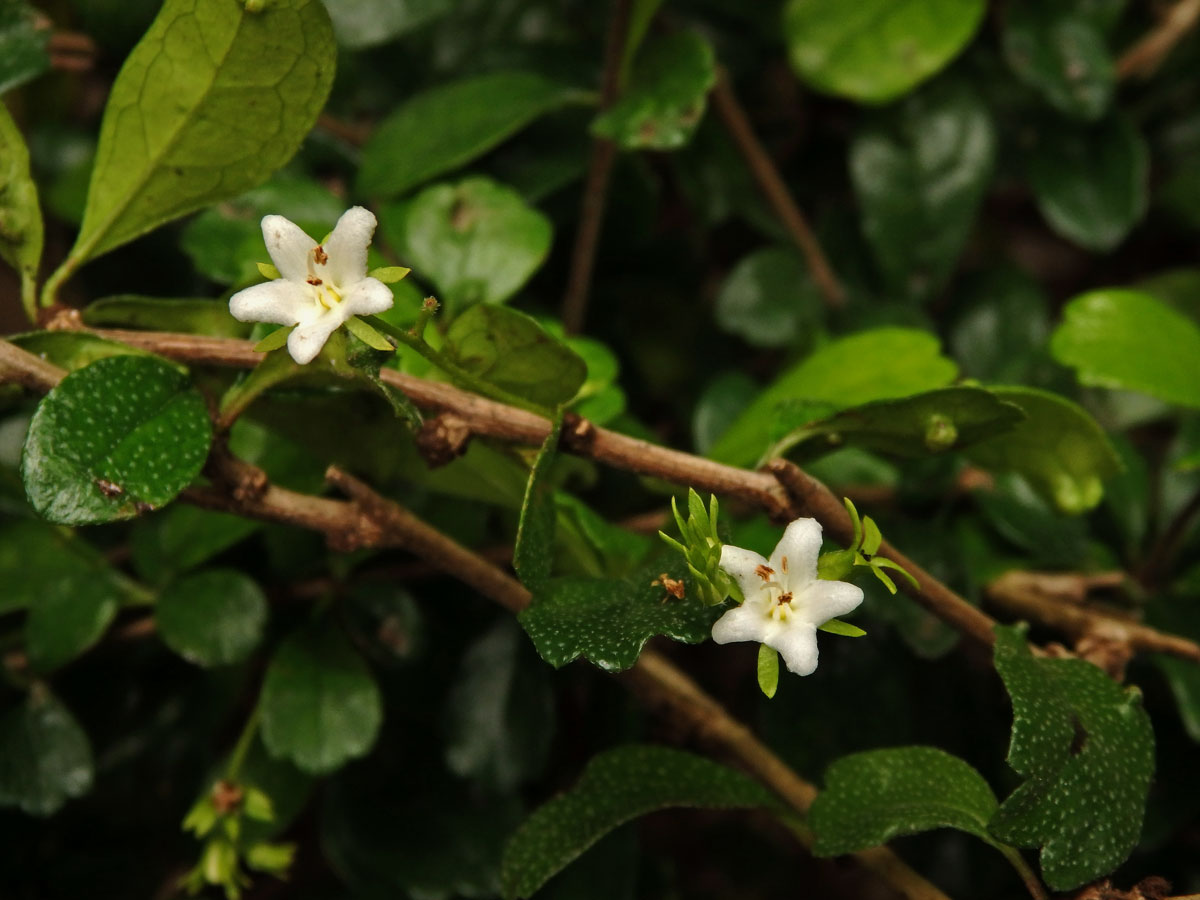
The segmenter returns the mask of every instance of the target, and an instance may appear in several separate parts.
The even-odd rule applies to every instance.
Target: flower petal
[[[769,616],[766,616],[756,604],[746,603],[730,609],[715,622],[712,629],[712,639],[719,644],[744,641],[763,641],[772,622]]]
[[[757,572],[758,567],[767,565],[767,560],[755,552],[727,544],[723,546],[719,564],[722,569],[736,581],[746,601],[750,601],[761,595],[764,581]]]
[[[232,295],[229,302],[230,311],[235,319],[245,322],[261,322],[285,325],[294,325],[299,321],[312,303],[308,287],[282,278],[273,281],[249,287]]]
[[[790,590],[795,591],[816,578],[818,557],[822,542],[822,526],[813,518],[797,518],[789,524],[771,556],[769,566],[777,572],[776,578]]]
[[[343,297],[343,305],[347,306],[352,315],[370,315],[379,313],[391,308],[394,302],[393,293],[388,286],[374,278],[361,278]]]
[[[377,223],[376,217],[368,210],[360,206],[355,206],[346,211],[339,219],[332,234],[323,247],[327,254],[326,273],[339,288],[348,288],[365,277],[367,269],[367,249],[371,242]]]
[[[274,264],[283,278],[293,281],[303,282],[308,274],[308,256],[317,245],[315,241],[296,225],[286,218],[278,215],[268,215],[263,218],[261,223],[265,244]]]
[[[789,671],[801,676],[810,674],[817,668],[818,652],[815,627],[803,622],[793,620],[782,627],[764,642],[779,651]]]
[[[346,316],[340,315],[340,309],[345,305],[341,303],[338,307],[312,321],[297,326],[288,337],[287,345],[290,354],[295,361],[302,365],[309,363],[318,355],[331,334],[345,321]]]
[[[859,606],[864,597],[863,590],[858,586],[845,582],[816,579],[795,595],[792,604],[795,614],[815,627],[823,624],[831,619],[847,614]]]

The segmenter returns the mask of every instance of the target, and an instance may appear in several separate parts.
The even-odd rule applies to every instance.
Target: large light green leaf
[[[413,97],[384,120],[364,147],[358,183],[362,192],[392,198],[431,178],[464,165],[546,113],[580,99],[579,91],[530,72],[511,71],[494,73],[442,85]]]
[[[374,46],[388,42],[454,9],[454,0],[325,0],[339,43],[343,46],[356,49]]]
[[[968,43],[983,18],[986,6],[983,0],[862,0],[852,3],[830,3],[825,0],[790,0],[784,12],[784,30],[792,66],[805,81],[820,90],[866,103],[884,103],[899,97],[944,67]]]
[[[592,133],[613,140],[625,149],[678,149],[689,141],[704,114],[708,92],[716,81],[715,55],[711,45],[698,32],[680,31],[649,43],[639,53],[630,82],[617,101],[597,117],[592,126]]]
[[[1051,352],[1058,361],[1075,369],[1082,384],[1116,389],[1140,391],[1171,403],[1200,408],[1200,327],[1192,320],[1146,293],[1116,289],[1089,292],[1073,299],[1064,308],[1063,321],[1051,337]]]
[[[69,799],[81,796],[90,790],[93,777],[93,760],[88,738],[70,712],[42,685],[37,684],[21,703],[0,717],[0,806],[18,806],[28,814],[45,817],[53,814]]]
[[[163,590],[155,607],[155,621],[160,635],[170,648],[188,660],[207,667],[232,664],[246,658],[259,643],[267,617],[267,603],[262,591],[252,579],[233,569],[211,569],[184,577]]]
[[[1049,103],[1068,115],[1085,120],[1096,120],[1104,114],[1110,104],[1116,80],[1116,72],[1100,23],[1079,9],[1072,9],[1069,4],[1048,2],[1044,3],[1018,3],[1007,9],[1004,18],[1003,43],[1006,60],[1016,75],[1041,93]]]
[[[313,626],[289,636],[277,650],[266,672],[261,695],[262,735],[265,746],[273,757],[289,759],[305,772],[323,775],[368,752],[376,739],[382,719],[382,703],[379,689],[366,664],[338,628],[327,625]]]
[[[818,856],[834,856],[881,845],[895,837],[946,827],[955,828],[994,843],[986,828],[997,807],[995,795],[979,773],[964,760],[933,747],[913,746],[870,751],[843,757],[832,764],[825,774],[825,790],[815,799],[810,812],[810,823],[817,837],[812,851]]]
[[[0,94],[38,76],[49,69],[50,61],[46,46],[50,28],[37,26],[35,10],[22,0],[0,0]],[[4,111],[0,109],[0,118],[4,117]],[[0,153],[0,160],[8,154]]]
[[[663,747],[634,745],[613,749],[592,759],[573,789],[541,806],[522,824],[507,846],[501,865],[502,892],[508,900],[528,897],[611,830],[635,818],[660,809],[675,807],[718,809],[779,806],[778,799],[747,775],[689,753]]]
[[[1028,175],[1039,209],[1054,231],[1085,248],[1099,252],[1110,250],[1121,242],[1145,212],[1148,200],[1148,150],[1144,139],[1134,126],[1123,118],[1111,118],[1091,127],[1072,127],[1058,121],[1041,133],[1028,161]]]
[[[1041,659],[1033,657],[1021,629],[996,626],[995,664],[1012,699],[1014,722],[1008,762],[1025,780],[1004,802],[988,826],[993,836],[1016,846],[1041,846],[1041,872],[1053,890],[1066,891],[1109,873],[1128,857],[1140,834],[1146,798],[1154,768],[1154,735],[1138,689],[1117,684],[1095,666],[1079,659]]]
[[[206,459],[211,439],[211,427],[204,400],[188,379],[172,366],[151,357],[115,356],[97,361],[69,375],[42,400],[31,422],[22,460],[22,474],[29,500],[41,516],[62,524],[88,524],[128,518],[169,502],[196,477]]]
[[[991,391],[1000,399],[1017,406],[1025,413],[1026,419],[1009,432],[977,445],[968,451],[969,458],[985,468],[1019,473],[1049,502],[1061,512],[1071,514],[1082,513],[1096,506],[1103,496],[1103,481],[1120,470],[1120,460],[1104,432],[1090,415],[1075,403],[1051,392],[1021,387],[992,387]]]
[[[0,257],[16,269],[21,279],[23,297],[28,308],[32,306],[37,272],[41,257],[44,237],[42,216],[38,203],[37,191],[30,174],[28,149],[22,136],[4,104],[0,102]],[[4,58],[3,41],[0,39],[0,59]],[[0,16],[4,6],[0,3]]]
[[[138,236],[164,222],[221,199],[232,197],[263,180],[292,156],[323,106],[333,79],[336,50],[329,19],[320,0],[280,0],[243,6],[239,0],[167,0],[154,23],[127,59],[112,88],[104,118],[82,226],[69,260],[77,265]]]
[[[771,247],[744,256],[724,282],[716,298],[715,315],[718,326],[726,332],[738,335],[756,346],[789,347],[810,345],[812,335],[821,322],[823,308],[821,296],[802,259],[793,248]]]
[[[736,465],[753,465],[777,435],[773,431],[779,405],[792,401],[816,402],[846,408],[876,400],[901,397],[944,386],[956,377],[957,367],[953,362],[941,355],[937,338],[925,332],[900,328],[883,328],[844,337],[825,346],[784,372],[750,404],[711,449],[709,455],[720,461]]]
[[[851,144],[849,163],[855,191],[862,209],[863,228],[887,281],[904,294],[922,299],[940,288],[952,271],[967,239],[992,171],[995,148],[994,128],[986,106],[967,84],[942,81],[909,97],[901,104],[866,120]]]
[[[508,187],[483,177],[473,177],[458,183],[432,185],[407,202],[383,209],[381,216],[383,233],[419,278],[431,280],[452,314],[476,303],[501,303],[513,295],[543,263],[550,249],[553,229],[549,220]]]

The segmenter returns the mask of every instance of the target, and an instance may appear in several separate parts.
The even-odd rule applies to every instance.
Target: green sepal
[[[882,542],[882,536],[879,528],[872,518],[866,517],[862,521],[863,531],[863,537],[861,547],[861,552],[869,558],[873,556],[878,550]]]
[[[275,265],[269,263],[257,262],[256,265],[258,271],[265,279],[272,280],[277,280],[282,278],[281,274]]]
[[[835,618],[828,621],[822,625],[818,626],[818,630],[847,637],[861,637],[867,634],[865,630],[855,625],[840,620]]]
[[[367,277],[375,278],[385,284],[390,284],[398,282],[404,278],[411,272],[410,268],[399,266],[390,266],[386,267],[379,267],[369,271]]]
[[[773,698],[778,688],[779,676],[779,654],[775,649],[764,643],[759,646],[757,665],[757,675],[758,685],[763,694],[769,699]]]
[[[391,352],[395,350],[395,345],[368,323],[356,316],[352,316],[345,321],[344,325],[349,332],[369,347],[373,349],[385,352]]]
[[[857,551],[852,548],[823,553],[819,558],[817,567],[819,579],[838,581],[842,581],[849,577],[858,557]]]
[[[288,338],[296,326],[284,326],[273,331],[252,347],[255,352],[267,353],[276,350],[285,346]]]

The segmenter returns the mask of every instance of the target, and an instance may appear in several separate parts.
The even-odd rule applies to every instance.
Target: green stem
[[[231,753],[225,776],[226,780],[237,783],[247,755],[257,735],[261,720],[261,705],[257,703],[245,724],[241,733]]]
[[[1033,900],[1050,900],[1049,895],[1039,879],[1026,862],[1017,849],[1006,845],[993,844],[1019,874]]]
[[[43,287],[41,298],[41,307],[46,308],[53,306],[57,299],[58,292],[61,285],[75,273],[82,263],[82,258],[73,253],[68,256],[54,273],[48,278]]]
[[[36,327],[38,320],[37,282],[35,278],[29,271],[21,270],[21,297],[24,310],[31,323]]]

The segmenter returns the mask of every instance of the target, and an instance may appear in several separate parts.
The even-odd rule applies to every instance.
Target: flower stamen
[[[759,564],[755,569],[755,574],[765,582],[770,582],[770,577],[775,574],[773,569],[764,564]]]

